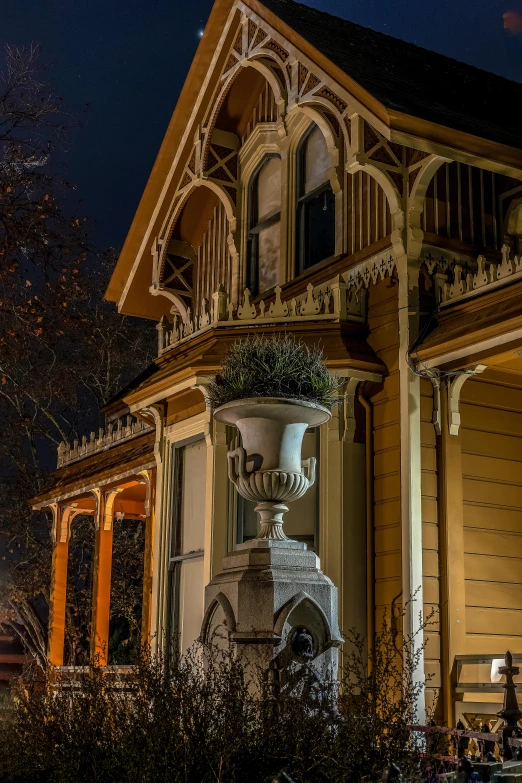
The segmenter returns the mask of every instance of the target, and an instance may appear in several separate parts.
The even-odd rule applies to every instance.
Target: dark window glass
[[[330,184],[329,173],[330,159],[325,140],[319,128],[314,125],[305,138],[298,152],[298,178],[299,182],[297,228],[298,233],[296,274],[298,274],[335,254],[335,198]]]
[[[253,295],[257,296],[277,285],[278,281],[280,249],[281,174],[281,161],[277,156],[270,156],[263,162],[252,179],[249,194],[249,225],[247,285]]]

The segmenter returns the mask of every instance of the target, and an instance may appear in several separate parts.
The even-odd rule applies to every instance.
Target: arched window
[[[263,162],[252,179],[250,187],[247,284],[253,295],[257,296],[278,284],[280,249],[281,183],[281,159],[272,155]]]
[[[306,269],[335,254],[335,199],[330,182],[328,172],[330,165],[330,158],[324,137],[318,126],[313,125],[301,144],[298,153],[298,179],[297,254],[296,273],[300,274]]]

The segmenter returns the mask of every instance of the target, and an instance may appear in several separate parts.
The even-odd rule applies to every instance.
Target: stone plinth
[[[205,590],[205,614],[201,636],[204,643],[211,643],[222,649],[231,649],[242,663],[263,672],[271,671],[275,682],[282,688],[293,690],[302,686],[304,679],[312,688],[314,682],[335,681],[337,677],[338,648],[342,643],[338,626],[337,588],[320,570],[318,557],[302,543],[289,540],[284,541],[256,539],[239,546],[224,558],[222,572],[215,576]]]

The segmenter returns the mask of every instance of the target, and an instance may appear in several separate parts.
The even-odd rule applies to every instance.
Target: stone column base
[[[255,539],[239,546],[223,558],[223,571],[213,578],[205,590],[205,612],[201,637],[204,644],[211,644],[222,650],[231,650],[245,666],[260,674],[271,672],[279,687],[293,690],[302,687],[305,680],[309,685],[337,680],[338,648],[342,643],[338,626],[337,588],[319,569],[319,558],[302,543],[294,541],[264,540]]]

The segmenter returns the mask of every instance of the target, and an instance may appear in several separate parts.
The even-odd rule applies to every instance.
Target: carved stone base
[[[205,592],[205,614],[201,635],[203,642],[213,644],[222,649],[230,649],[246,667],[251,667],[251,677],[270,671],[279,687],[292,689],[313,688],[314,684],[337,680],[338,648],[342,643],[338,626],[337,588],[320,570],[318,557],[302,543],[290,540],[256,539],[239,546],[224,558],[222,572],[213,578]]]

